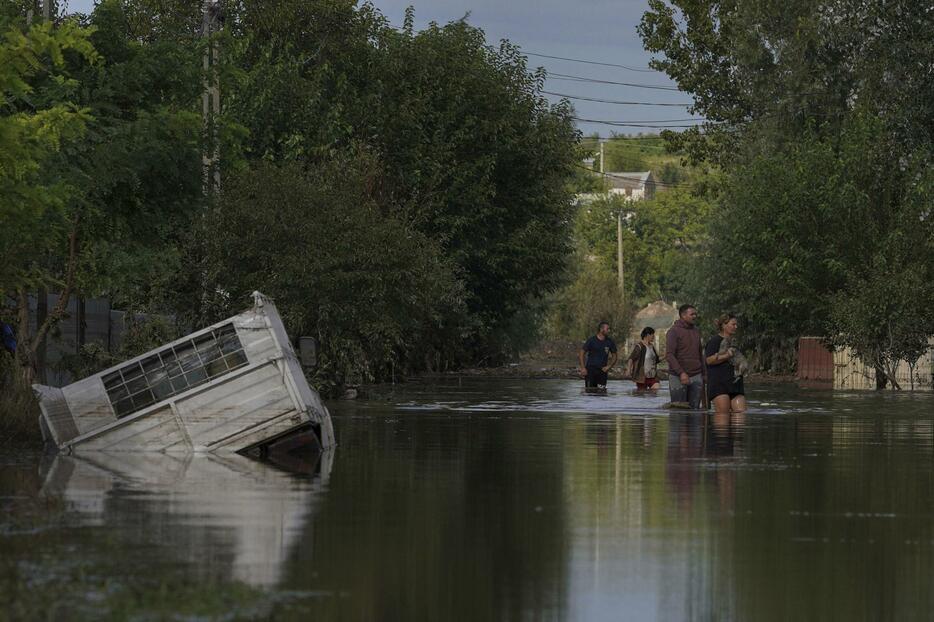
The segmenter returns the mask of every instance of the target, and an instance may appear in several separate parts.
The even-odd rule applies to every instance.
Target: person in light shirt
[[[642,391],[650,390],[654,391],[658,389],[660,385],[658,378],[659,374],[658,365],[660,358],[654,345],[655,337],[655,331],[652,327],[648,326],[641,331],[641,341],[636,344],[628,359],[628,375],[636,384],[637,390]]]

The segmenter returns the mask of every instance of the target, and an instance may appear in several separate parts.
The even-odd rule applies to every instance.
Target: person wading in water
[[[656,390],[660,387],[658,378],[659,372],[658,367],[659,357],[654,345],[655,331],[652,327],[646,326],[641,333],[641,341],[636,344],[628,359],[628,374],[636,384],[637,391]]]
[[[738,324],[736,316],[732,314],[723,314],[717,319],[716,324],[719,333],[708,341],[705,351],[709,377],[709,398],[714,406],[716,413],[723,414],[745,412],[747,404],[744,394],[743,376],[736,373],[733,360],[737,355],[738,350],[731,347],[724,352],[720,352],[722,341],[733,338],[738,328]]]
[[[670,394],[672,402],[688,403],[692,409],[700,409],[702,399],[704,378],[703,357],[700,334],[696,326],[697,312],[693,305],[685,304],[679,307],[679,320],[675,321],[666,336],[666,360],[668,364]]]
[[[579,372],[585,379],[585,388],[606,388],[608,372],[616,362],[618,357],[616,343],[609,337],[610,329],[609,323],[604,321],[599,323],[596,335],[592,336],[583,344],[579,353]]]

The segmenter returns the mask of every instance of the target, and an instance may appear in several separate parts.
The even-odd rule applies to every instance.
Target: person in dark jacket
[[[666,338],[666,360],[668,367],[671,402],[686,402],[694,409],[699,409],[702,401],[704,375],[703,357],[700,334],[696,326],[697,312],[693,305],[686,304],[679,306],[679,317],[668,331]]]
[[[579,363],[581,375],[585,377],[585,388],[606,388],[608,372],[616,362],[618,357],[616,343],[609,337],[610,325],[605,321],[599,323],[597,333],[589,338],[582,346],[579,352]]]
[[[729,348],[724,352],[720,352],[722,340],[731,338],[736,332],[738,327],[736,315],[724,314],[717,319],[716,324],[719,333],[708,341],[705,348],[706,361],[708,370],[708,396],[718,414],[723,414],[745,412],[747,404],[744,394],[743,377],[736,374],[732,359],[736,352],[734,348]]]
[[[648,390],[657,390],[660,385],[658,378],[659,373],[658,364],[660,360],[654,345],[655,335],[655,329],[647,325],[641,332],[641,341],[636,344],[628,359],[628,375],[636,384],[637,390],[641,391]]]

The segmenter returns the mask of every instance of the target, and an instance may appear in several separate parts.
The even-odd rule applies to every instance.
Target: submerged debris
[[[254,306],[242,313],[63,388],[33,385],[40,399],[42,432],[64,451],[86,450],[250,452],[280,447],[292,448],[308,442],[322,450],[335,445],[330,416],[316,392],[308,385],[274,303],[258,292],[254,292]]]

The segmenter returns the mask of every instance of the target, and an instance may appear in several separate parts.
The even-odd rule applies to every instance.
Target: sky
[[[651,56],[643,50],[636,28],[647,5],[646,0],[373,0],[373,4],[395,25],[402,25],[406,7],[414,5],[416,30],[432,22],[444,23],[468,16],[468,22],[484,31],[489,43],[496,44],[502,39],[508,39],[529,56],[529,67],[545,67],[549,73],[634,84],[675,88],[674,84],[665,74],[646,70]],[[693,124],[686,107],[620,104],[572,99],[578,118],[592,121],[577,121],[578,127],[586,134],[605,136],[616,134],[654,133],[660,130],[648,127],[629,127],[594,122],[601,121],[646,123],[651,125],[672,119],[671,126]],[[674,90],[650,89],[632,86],[588,82],[551,75],[546,82],[546,91],[578,97],[627,102],[688,104],[692,101],[690,95]],[[641,71],[534,56],[532,53],[628,66]],[[90,12],[94,0],[68,0],[70,11]],[[546,95],[553,101],[560,100],[558,95]]]

